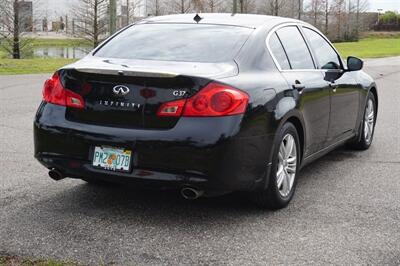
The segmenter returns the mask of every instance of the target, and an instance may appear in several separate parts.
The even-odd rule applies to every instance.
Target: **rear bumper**
[[[65,176],[75,178],[88,177],[123,183],[134,183],[157,188],[178,188],[184,186],[192,186],[204,190],[226,192],[242,190],[254,190],[265,186],[265,176],[268,170],[268,156],[273,139],[272,135],[261,135],[253,136],[251,128],[242,129],[243,116],[234,116],[219,118],[181,118],[175,127],[169,130],[155,130],[133,129],[106,127],[72,122],[65,119],[65,107],[44,103],[39,108],[34,124],[35,157],[45,166],[50,169],[54,168],[62,172]],[[119,173],[98,169],[91,166],[91,151],[93,147],[102,145],[125,148],[133,150],[132,171],[128,173]]]

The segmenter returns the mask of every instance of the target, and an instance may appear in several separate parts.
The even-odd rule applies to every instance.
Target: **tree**
[[[193,1],[191,0],[171,0],[171,2],[169,4],[171,13],[183,13],[181,14],[187,13],[192,10],[193,5]]]
[[[359,39],[359,33],[363,28],[363,23],[361,21],[362,18],[361,13],[365,12],[368,8],[369,0],[330,0],[329,3],[326,3],[325,11],[326,15],[325,24],[325,30],[327,34],[328,28],[331,24],[335,29],[334,31],[330,30],[328,34],[332,36],[332,38],[338,41],[354,41]],[[328,22],[328,18],[331,20]]]
[[[183,13],[181,14],[192,12],[203,12],[205,9],[206,4],[204,0],[168,0],[168,4],[170,7],[170,12],[173,13]]]
[[[21,51],[31,43],[33,39],[27,39],[22,38],[25,32],[32,31],[34,22],[33,21],[33,14],[24,10],[23,5],[27,3],[17,0],[0,0],[0,46],[15,59],[21,59]]]
[[[264,0],[264,6],[268,14],[270,14],[274,16],[279,16],[283,10],[283,9],[285,6],[285,1],[288,1],[286,0]]]
[[[193,5],[194,9],[194,11],[199,12],[204,12],[205,8],[205,4],[203,0],[192,0]]]
[[[335,16],[336,24],[336,40],[340,40],[344,39],[341,37],[343,36],[342,32],[342,28],[343,24],[342,23],[344,19],[343,13],[344,15],[346,7],[346,3],[345,0],[333,0],[332,7]]]
[[[284,8],[281,13],[280,11],[280,16],[285,16],[293,18],[296,18],[300,20],[303,12],[303,0],[286,0]]]
[[[240,13],[252,13],[255,8],[255,4],[254,0],[239,0]]]
[[[225,7],[226,1],[222,0],[204,0],[204,2],[203,4],[206,11],[209,12],[213,13],[216,12],[224,11],[226,6]]]
[[[330,1],[328,0],[324,0],[324,16],[325,20],[324,27],[324,31],[325,35],[328,35],[329,31],[329,23],[330,7]]]
[[[76,33],[92,43],[93,47],[97,47],[100,42],[101,38],[107,33],[107,16],[108,0],[80,0],[79,5],[75,7],[74,13],[76,14]]]
[[[303,12],[303,0],[298,0],[298,12],[297,10],[298,16],[298,20],[300,20]]]
[[[351,33],[351,25],[350,25],[352,21],[352,14],[354,11],[354,5],[352,1],[353,0],[347,0],[347,3],[344,4],[348,7],[346,7],[346,14],[344,15],[345,19],[345,27],[344,36],[344,40],[352,40]]]
[[[379,22],[383,24],[396,24],[398,19],[398,15],[394,12],[392,11],[388,11],[381,15],[380,16]]]
[[[135,14],[139,8],[140,9],[143,5],[143,1],[141,0],[126,0],[126,23],[129,25],[132,21],[132,17],[136,15]],[[160,0],[155,0],[158,1]],[[146,9],[147,11],[147,8]]]
[[[360,21],[360,13],[362,13],[368,10],[369,5],[369,1],[367,0],[356,0],[356,20],[355,33],[357,41],[359,38],[359,32],[362,27],[362,25]]]
[[[117,29],[117,24],[116,26],[117,20],[117,0],[109,0],[108,6],[108,10],[109,20],[108,18],[109,26],[109,30],[110,34],[114,34],[115,33]]]
[[[150,12],[151,14],[155,16],[159,16],[163,14],[164,14],[164,5],[162,1],[160,0],[150,0],[152,1],[147,1],[147,8]]]
[[[309,8],[309,13],[312,19],[312,24],[317,27],[318,27],[318,20],[320,14],[321,14],[324,5],[323,0],[311,0]]]

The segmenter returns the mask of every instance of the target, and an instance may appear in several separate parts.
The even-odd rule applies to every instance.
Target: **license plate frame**
[[[132,167],[133,151],[130,149],[123,148],[104,145],[96,145],[92,147],[91,164],[93,168],[105,170],[111,172],[128,173],[132,171]],[[107,156],[103,155],[107,153]]]

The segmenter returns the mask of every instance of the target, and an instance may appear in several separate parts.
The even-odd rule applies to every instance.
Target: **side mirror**
[[[363,67],[364,62],[360,59],[359,58],[350,56],[350,57],[347,58],[347,70],[350,71],[358,71],[362,69]]]

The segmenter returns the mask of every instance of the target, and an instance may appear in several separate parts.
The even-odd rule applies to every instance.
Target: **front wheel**
[[[363,120],[362,123],[358,138],[350,143],[350,147],[355,149],[362,150],[367,150],[371,146],[374,134],[376,121],[376,101],[374,95],[371,93],[369,93],[367,99],[367,103],[365,107]]]
[[[267,189],[257,192],[253,195],[253,199],[259,206],[271,209],[280,209],[286,207],[293,197],[297,182],[297,175],[300,162],[300,156],[301,154],[298,134],[295,126],[291,123],[286,123],[279,132],[275,141],[272,166],[269,178],[269,183]]]

